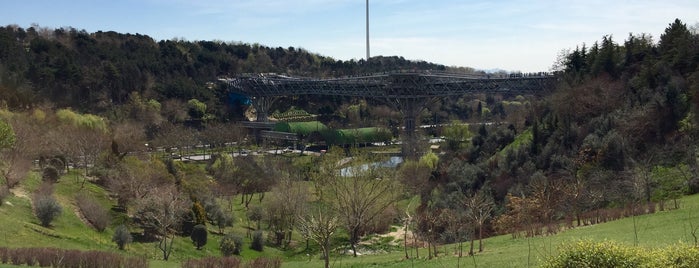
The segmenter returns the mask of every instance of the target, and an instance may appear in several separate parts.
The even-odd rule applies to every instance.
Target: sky
[[[509,0],[495,1],[471,0],[369,0],[371,56],[400,56],[412,60],[422,60],[449,66],[470,67],[482,70],[500,70],[530,72],[550,71],[563,51],[601,40],[604,35],[611,35],[616,42],[622,43],[630,34],[650,34],[656,42],[666,27],[677,18],[689,26],[699,26],[699,0],[563,0],[559,1]],[[148,35],[157,41],[177,38],[191,41],[204,40],[216,40],[228,42],[256,43],[271,47],[300,48],[339,60],[362,59],[366,57],[366,0],[0,0],[0,25],[15,24],[26,29],[34,24],[50,28],[71,27],[89,32],[106,31]]]

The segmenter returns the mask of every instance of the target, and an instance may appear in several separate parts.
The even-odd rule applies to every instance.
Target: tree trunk
[[[330,242],[328,238],[325,242],[325,244],[322,249],[323,253],[324,265],[325,268],[329,268],[329,258]]]
[[[407,221],[404,230],[404,245],[405,259],[409,259],[409,256],[407,246]]]
[[[358,227],[354,227],[351,234],[350,241],[351,244],[351,248],[353,252],[353,257],[357,257],[356,244],[359,240],[359,231]]]
[[[416,258],[420,259],[419,258],[419,249],[418,240],[416,235],[413,235],[414,241],[414,245],[416,253]]]
[[[470,246],[469,255],[474,255],[474,239],[470,239]]]
[[[482,252],[483,250],[482,237],[483,239],[483,224],[479,224],[479,252]]]
[[[164,260],[167,261],[172,250],[172,245],[174,241],[174,237],[168,237],[168,234],[165,234],[159,243],[159,249],[162,251]],[[168,240],[170,240],[169,246],[168,244]]]
[[[428,245],[427,243],[428,253],[428,259],[430,259],[430,261],[433,257],[432,253],[432,249],[431,240],[428,239]]]

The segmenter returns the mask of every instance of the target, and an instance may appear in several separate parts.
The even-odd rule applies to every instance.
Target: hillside
[[[444,69],[440,65],[406,61],[399,57],[379,57],[366,62],[339,62],[294,48],[272,48],[256,45],[174,40],[156,42],[146,36],[107,32],[89,33],[72,29],[41,30],[6,27],[0,29],[0,189],[2,221],[9,221],[0,235],[2,244],[116,251],[109,235],[123,222],[138,240],[125,251],[167,264],[192,257],[221,256],[217,246],[224,233],[232,240],[243,237],[243,259],[275,255],[300,266],[313,254],[348,262],[361,262],[365,257],[345,258],[342,253],[360,254],[369,246],[397,250],[383,242],[367,246],[365,240],[406,224],[426,250],[420,257],[441,255],[445,245],[486,239],[485,248],[474,247],[475,259],[505,261],[511,253],[520,266],[525,245],[529,264],[534,257],[549,254],[564,235],[589,230],[626,243],[630,233],[609,234],[635,224],[634,243],[667,243],[661,239],[686,240],[696,229],[689,213],[699,191],[699,165],[696,139],[699,135],[699,33],[678,20],[671,22],[657,41],[645,34],[631,34],[621,43],[608,36],[563,54],[557,63],[557,89],[547,96],[516,96],[512,101],[499,94],[466,95],[431,103],[421,114],[422,122],[439,125],[424,132],[415,146],[424,152],[418,160],[406,160],[397,168],[381,167],[392,147],[357,144],[326,148],[311,156],[292,152],[266,154],[269,149],[321,144],[260,139],[236,122],[249,107],[220,85],[208,83],[219,76],[232,76],[246,72],[283,72],[297,75],[330,76],[403,68]],[[280,115],[305,115],[333,129],[387,128],[394,134],[400,133],[401,114],[387,105],[359,99],[290,96],[278,100],[271,110]],[[75,213],[79,194],[91,196],[111,221],[105,232],[94,231]],[[197,251],[188,237],[203,225],[208,227],[209,244]],[[399,254],[392,253],[366,259],[385,265],[404,265]],[[49,217],[58,204],[64,211],[58,218],[36,217],[31,213],[40,205]],[[673,234],[658,236],[656,224],[679,224]],[[442,146],[429,146],[428,135],[449,141]],[[343,175],[339,170],[352,168],[351,175]],[[690,194],[685,205],[677,201]],[[440,264],[440,256],[428,264]],[[614,223],[596,224],[622,218]]]
[[[383,267],[455,267],[459,261],[461,267],[514,267],[537,266],[545,259],[556,254],[559,246],[581,240],[603,241],[612,240],[628,245],[636,245],[646,248],[656,248],[683,243],[693,245],[692,228],[699,226],[699,214],[695,213],[699,206],[699,194],[682,198],[680,209],[665,211],[567,230],[554,235],[529,238],[513,238],[509,235],[494,236],[485,240],[486,250],[473,257],[465,256],[459,259],[456,255],[458,244],[440,245],[441,256],[431,260],[426,260],[426,248],[421,248],[419,253],[421,257],[417,259],[412,248],[409,254],[414,257],[405,261],[402,247],[393,248],[391,252],[374,255],[367,255],[356,258],[334,254],[332,263],[346,267],[365,267],[369,265]],[[114,243],[110,241],[113,228],[109,228],[103,233],[97,232],[80,220],[73,204],[73,197],[78,193],[88,193],[99,198],[100,202],[106,205],[113,204],[102,190],[89,182],[82,190],[72,174],[64,177],[56,186],[57,197],[66,210],[55,222],[52,228],[41,227],[32,215],[29,199],[25,194],[37,186],[36,178],[30,179],[14,190],[15,196],[8,198],[0,208],[0,223],[3,227],[0,236],[0,243],[14,247],[41,247],[48,246],[69,249],[92,250],[96,249],[105,251],[118,252]],[[198,258],[209,255],[218,255],[218,236],[212,234],[208,245],[201,251],[195,250],[188,237],[179,238],[176,242],[176,254],[173,260],[178,261],[188,258]],[[159,253],[152,243],[132,243],[123,254],[141,256],[146,255],[150,260],[158,259]],[[315,257],[309,261],[303,257],[296,257],[284,261],[283,267],[319,267],[323,262]],[[263,256],[275,256],[283,254],[272,249],[267,249]],[[247,250],[246,259],[258,256],[251,250]],[[152,262],[152,266],[157,267],[168,263]]]

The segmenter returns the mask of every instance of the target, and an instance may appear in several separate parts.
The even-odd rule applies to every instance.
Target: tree
[[[227,234],[221,239],[219,247],[221,254],[227,257],[233,255],[240,255],[242,248],[243,240],[240,236],[232,234]]]
[[[35,214],[40,221],[42,226],[49,227],[52,221],[58,217],[62,213],[62,208],[58,202],[51,195],[45,194],[36,194],[33,199],[35,210]]]
[[[114,169],[115,172],[106,174],[107,188],[118,195],[117,201],[119,205],[125,208],[134,200],[143,198],[149,195],[157,187],[170,184],[174,182],[174,178],[168,172],[166,167],[161,160],[156,157],[143,161],[135,157],[125,157]]]
[[[331,247],[331,239],[339,225],[338,217],[333,214],[332,210],[329,210],[321,206],[303,215],[299,215],[297,225],[301,233],[305,236],[316,242],[321,247],[322,255],[324,262],[325,268],[329,268],[329,255]]]
[[[256,230],[260,230],[260,222],[264,217],[265,212],[261,206],[253,206],[246,212],[247,216],[250,221],[256,222]]]
[[[693,70],[692,65],[696,66],[696,63],[692,64],[691,47],[693,41],[693,37],[687,26],[678,19],[674,19],[676,20],[668,26],[660,37],[658,48],[661,54],[661,57],[673,67],[673,69],[678,70],[681,74],[685,74]]]
[[[195,245],[197,250],[201,250],[202,247],[206,245],[207,241],[208,232],[206,226],[201,224],[197,224],[199,225],[195,225],[193,229],[190,237]]]
[[[674,209],[678,209],[679,207],[678,199],[688,192],[688,179],[686,174],[689,173],[687,165],[682,164],[674,167],[655,166],[652,171],[653,180],[657,186],[656,186],[651,195],[651,200],[655,201],[660,203],[660,209],[664,211],[665,205],[665,201],[673,199]]]
[[[338,215],[342,220],[349,233],[349,241],[355,257],[357,256],[356,245],[367,226],[371,222],[387,208],[394,203],[400,192],[399,185],[394,177],[392,171],[372,164],[372,162],[377,160],[364,156],[360,156],[354,158],[351,164],[354,165],[346,169],[345,176],[340,176],[340,172],[336,170],[333,177],[328,178],[327,185],[327,191],[328,195],[326,202],[330,202]]]
[[[6,187],[9,189],[17,185],[26,175],[32,166],[31,159],[28,155],[35,152],[36,148],[39,147],[33,139],[38,135],[29,129],[30,124],[22,121],[16,115],[10,122],[15,125],[11,125],[0,119],[0,177],[4,178]]]
[[[206,115],[207,105],[204,103],[196,99],[190,99],[187,103],[188,109],[188,113],[191,118],[195,120],[200,120],[204,119],[205,115]]]
[[[122,224],[116,227],[114,235],[112,237],[112,241],[116,243],[119,249],[120,250],[124,250],[126,245],[132,242],[133,238],[127,227]]]
[[[291,242],[292,231],[294,228],[298,214],[303,211],[307,201],[308,192],[307,185],[296,181],[287,176],[282,177],[277,185],[273,187],[270,193],[272,195],[270,202],[266,203],[267,218],[270,224],[270,228],[275,234],[275,245],[281,245],[282,241],[286,238],[286,244]]]
[[[464,143],[465,143],[470,139],[472,135],[469,130],[469,125],[458,121],[454,121],[449,125],[444,128],[444,134],[449,150],[455,152],[459,151],[462,147]]]
[[[466,196],[462,201],[463,206],[466,210],[466,215],[470,218],[470,222],[475,223],[478,229],[479,248],[479,252],[483,252],[483,246],[482,242],[483,234],[483,228],[486,221],[491,218],[495,206],[494,202],[491,197],[483,190],[482,190],[471,196]],[[471,239],[471,246],[469,254],[473,255],[473,239]]]
[[[172,250],[175,232],[175,228],[180,222],[183,215],[189,211],[190,205],[187,198],[183,197],[174,185],[166,185],[151,189],[152,194],[146,195],[136,201],[134,217],[136,218],[146,233],[159,236],[160,240],[157,246],[163,254],[163,259],[168,260]]]
[[[261,251],[260,252],[264,250],[264,241],[263,232],[260,230],[258,230],[253,233],[250,248],[257,251]]]

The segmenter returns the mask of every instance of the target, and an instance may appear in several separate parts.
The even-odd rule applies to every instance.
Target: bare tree
[[[234,143],[239,144],[242,142],[245,135],[244,133],[245,129],[243,129],[241,125],[237,124],[225,123],[213,123],[211,124],[207,124],[203,131],[201,133],[202,141],[208,144],[215,150],[220,151],[221,148],[225,148],[228,143]]]
[[[266,204],[268,220],[270,224],[270,228],[274,231],[277,245],[281,245],[284,238],[286,238],[286,244],[290,243],[293,230],[298,216],[304,209],[306,205],[308,193],[307,186],[292,179],[288,176],[282,176],[279,183],[273,187],[270,193],[272,197],[270,201]]]
[[[130,152],[138,152],[149,149],[150,145],[146,147],[147,141],[145,131],[145,125],[140,122],[127,121],[113,124],[112,126],[111,135],[112,142],[111,147],[112,154],[121,159]]]
[[[353,166],[346,170],[344,176],[338,171],[334,172],[335,176],[326,181],[328,192],[327,202],[330,201],[335,210],[342,219],[349,234],[349,241],[355,257],[357,256],[356,245],[367,226],[371,222],[388,207],[395,202],[400,192],[398,183],[391,171],[372,164],[370,157],[357,157],[351,163]]]
[[[143,228],[148,232],[152,232],[160,237],[158,247],[163,254],[163,259],[168,260],[173,248],[173,243],[175,236],[175,227],[181,222],[182,216],[186,213],[191,206],[189,200],[179,192],[173,184],[152,189],[152,194],[147,195],[137,201],[134,217],[137,218]]]
[[[39,125],[31,118],[20,115],[16,115],[8,120],[10,124],[5,124],[6,128],[0,127],[0,141],[0,170],[0,175],[5,178],[5,182],[8,188],[11,188],[18,184],[27,174],[31,168],[32,164],[31,159],[37,156],[40,146],[40,137],[43,132],[39,130]]]
[[[483,234],[483,228],[486,221],[492,217],[492,213],[495,207],[494,202],[490,196],[482,190],[471,196],[467,196],[463,199],[462,204],[466,210],[467,216],[471,222],[476,224],[478,229],[479,248],[479,252],[483,252],[483,246],[482,242]],[[473,253],[473,239],[471,239],[471,247],[469,253],[471,256]]]
[[[331,212],[333,211],[322,207],[319,207],[310,211],[304,215],[298,215],[298,228],[302,234],[319,244],[322,251],[325,268],[329,268],[329,256],[331,244],[331,239],[339,225],[339,219]]]
[[[118,204],[125,208],[131,201],[145,197],[150,193],[154,193],[153,188],[174,182],[172,175],[168,173],[164,164],[159,160],[154,158],[147,161],[143,161],[134,157],[127,157],[116,168],[114,173],[109,175],[106,179],[107,181],[107,186],[110,190],[118,195]]]

